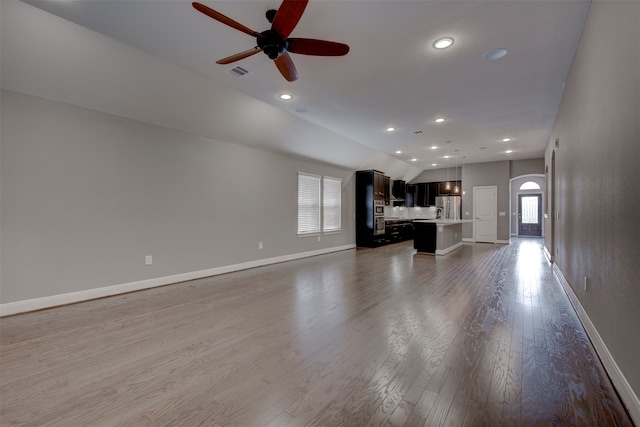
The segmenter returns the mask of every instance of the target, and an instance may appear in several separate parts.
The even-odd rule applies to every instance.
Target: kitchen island
[[[427,220],[414,220],[414,248],[420,253],[424,253],[436,255],[444,255],[462,246],[462,224],[473,222],[473,220],[434,219],[433,219]]]

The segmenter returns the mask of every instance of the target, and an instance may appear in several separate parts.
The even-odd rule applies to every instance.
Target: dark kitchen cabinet
[[[438,183],[433,182],[435,183],[428,183],[428,206],[435,206],[435,200],[438,195]]]
[[[393,220],[389,221],[386,221],[385,230],[385,238],[388,243],[395,243],[413,239],[413,225],[411,221],[407,220]]]
[[[405,206],[408,207],[415,207],[415,199],[417,190],[416,185],[417,184],[407,184],[406,186],[405,201]]]
[[[456,195],[460,195],[461,193],[461,182],[459,181],[450,181],[450,189],[446,189],[446,182],[443,182],[439,183],[438,192],[440,196]],[[459,192],[454,191],[457,184]]]
[[[427,183],[416,183],[416,192],[415,207],[428,207],[428,192],[429,188]]]
[[[435,223],[428,223],[414,222],[414,247],[418,252],[422,252],[434,254],[436,253],[437,228]]]
[[[385,197],[385,176],[382,172],[376,171],[369,171],[373,176],[373,195],[375,199],[383,200]]]
[[[370,170],[356,171],[356,244],[360,247],[375,247],[385,244],[384,215],[383,211],[385,195],[385,180],[389,189],[390,181],[386,181],[383,173],[378,171]],[[376,207],[381,211],[376,213]],[[388,195],[391,190],[387,190]]]
[[[438,183],[417,183],[415,184],[409,184],[407,187],[407,193],[409,193],[409,186],[411,186],[412,197],[411,198],[411,204],[407,203],[406,206],[411,207],[427,207],[435,205],[435,198],[438,192]],[[407,195],[406,200],[410,199]]]
[[[384,176],[384,201],[386,206],[390,206],[391,194],[391,182],[390,177],[386,176]]]

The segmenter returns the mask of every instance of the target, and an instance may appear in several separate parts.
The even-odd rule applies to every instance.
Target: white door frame
[[[494,190],[496,196],[495,199],[495,222],[493,230],[493,243],[497,243],[497,186],[473,186],[473,213],[474,217],[473,224],[473,241],[475,242],[477,241],[476,236],[476,225],[477,219],[476,196],[477,190],[486,190],[490,189]]]

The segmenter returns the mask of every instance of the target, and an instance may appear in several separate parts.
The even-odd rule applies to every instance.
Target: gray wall
[[[154,278],[355,243],[353,220],[354,183],[352,171],[290,158],[40,98],[2,90],[1,165],[1,302],[8,303]],[[297,171],[343,178],[343,233],[323,236],[320,243],[316,237],[297,238]],[[144,266],[145,255],[153,255],[153,266]],[[258,250],[258,241],[264,242],[264,249]]]
[[[509,241],[509,195],[510,161],[495,162],[472,164],[466,164],[463,169],[462,174],[462,219],[474,219],[473,206],[473,187],[478,186],[497,186],[497,239],[500,241]],[[473,225],[470,223],[463,225],[463,238],[473,239]],[[499,216],[500,212],[504,212],[504,216]]]
[[[451,167],[448,172],[446,168],[442,169],[426,170],[424,171],[415,178],[411,180],[411,183],[434,182],[443,182],[448,180],[453,181],[460,180],[462,176],[461,167]]]
[[[510,177],[513,178],[524,175],[533,174],[544,174],[545,161],[543,157],[539,157],[541,158],[524,160],[512,161],[510,163]]]
[[[549,167],[548,190],[555,184],[555,197],[549,192],[549,202],[554,202],[558,215],[553,232],[546,235],[546,245],[550,252],[557,250],[555,260],[635,393],[640,396],[640,204],[640,50],[637,45],[640,38],[640,1],[593,1],[568,79],[546,153],[546,163]],[[584,276],[588,278],[588,291],[582,291]],[[559,139],[559,150],[553,151],[555,138]],[[547,222],[547,231],[553,224],[550,218]],[[555,177],[552,157],[555,153]]]

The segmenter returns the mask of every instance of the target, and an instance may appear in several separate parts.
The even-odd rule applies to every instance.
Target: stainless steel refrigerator
[[[443,196],[441,197],[436,197],[435,201],[438,218],[443,219],[461,219],[461,196]]]

